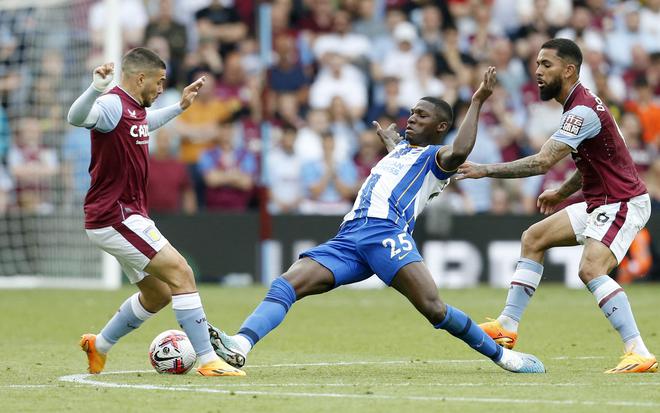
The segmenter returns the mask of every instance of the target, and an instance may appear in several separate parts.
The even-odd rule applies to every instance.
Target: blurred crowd
[[[260,2],[236,0],[120,0],[124,50],[140,45],[154,49],[167,63],[168,88],[153,106],[162,107],[177,101],[184,86],[202,75],[208,78],[194,105],[169,125],[152,134],[149,204],[154,212],[246,211],[266,202],[271,213],[342,214],[348,211],[364,178],[385,152],[370,123],[375,120],[385,127],[394,122],[403,132],[411,106],[422,96],[438,96],[453,105],[457,120],[445,143],[450,143],[487,65],[496,66],[499,86],[482,110],[476,146],[469,159],[481,163],[510,161],[536,152],[559,125],[563,108],[556,102],[541,102],[534,76],[540,44],[553,37],[573,38],[585,55],[580,76],[582,83],[602,98],[614,116],[658,209],[660,200],[660,1],[566,0],[272,0],[271,5],[272,46],[269,63],[264,64],[259,54],[257,14]],[[38,58],[26,63],[30,46],[26,32],[34,29],[36,9],[0,10],[0,213],[13,209],[42,213],[80,206],[88,186],[89,144],[88,131],[67,127],[65,117],[70,104],[91,80],[91,69],[101,63],[107,10],[103,1],[72,0],[79,20],[62,44],[85,44],[88,56],[74,68],[66,54],[43,48]],[[536,197],[545,189],[559,185],[575,168],[568,157],[545,176],[514,180],[469,180],[450,185],[439,201],[455,213],[536,214]],[[66,88],[65,77],[77,74],[84,81]]]

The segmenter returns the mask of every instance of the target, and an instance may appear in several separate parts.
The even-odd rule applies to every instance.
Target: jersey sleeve
[[[586,139],[594,138],[601,131],[601,123],[599,117],[593,109],[586,106],[580,105],[571,109],[563,114],[560,127],[551,137],[551,138],[566,144],[575,149]]]
[[[94,105],[94,110],[98,110],[98,118],[95,125],[92,128],[104,133],[112,131],[120,121],[122,113],[122,105],[120,97],[115,94],[106,94],[97,99]]]
[[[439,180],[443,180],[447,179],[456,173],[456,170],[452,171],[448,171],[443,169],[440,165],[438,159],[438,152],[445,146],[439,145],[433,145],[431,150],[428,151],[432,159],[430,159],[431,170],[436,178]]]

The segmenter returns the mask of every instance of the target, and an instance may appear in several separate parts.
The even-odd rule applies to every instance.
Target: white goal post
[[[84,231],[82,204],[85,166],[89,158],[89,133],[85,129],[76,131],[66,123],[66,114],[71,103],[90,84],[92,68],[104,61],[119,61],[122,51],[119,15],[120,0],[104,0],[105,37],[101,43],[92,41],[88,23],[89,10],[100,2],[93,0],[0,0],[0,288],[48,288],[115,289],[121,286],[122,278],[120,266],[116,260],[91,244]]]

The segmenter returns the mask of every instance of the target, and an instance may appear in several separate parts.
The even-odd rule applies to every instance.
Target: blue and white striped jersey
[[[405,140],[397,145],[390,153],[373,167],[369,176],[362,185],[352,209],[344,218],[344,222],[365,217],[388,219],[406,231],[412,234],[416,218],[423,210],[430,200],[441,192],[449,182],[449,178],[455,172],[448,172],[441,169],[436,160],[436,154],[442,145],[431,145],[424,147],[412,146]]]

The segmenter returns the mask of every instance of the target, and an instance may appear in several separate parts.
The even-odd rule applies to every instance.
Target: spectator
[[[415,67],[416,71],[414,76],[402,80],[398,100],[400,107],[412,108],[421,96],[431,96],[439,98],[442,97],[445,91],[445,86],[442,81],[435,77],[435,62],[432,54],[424,54],[418,60]]]
[[[314,43],[313,49],[316,59],[323,63],[327,53],[339,53],[347,59],[347,62],[355,65],[359,67],[367,68],[367,58],[371,45],[370,41],[365,35],[352,32],[351,23],[351,17],[348,11],[343,9],[339,9],[334,13],[333,20],[333,32],[322,34],[317,37]]]
[[[180,150],[180,159],[188,166],[195,190],[198,205],[204,205],[204,189],[203,180],[196,166],[202,152],[211,146],[211,142],[218,134],[218,124],[229,120],[240,107],[240,102],[236,98],[220,99],[215,93],[215,79],[213,73],[200,71],[195,73],[195,78],[206,76],[206,83],[200,90],[194,104],[179,116],[176,124],[177,132],[181,137]]]
[[[189,215],[197,211],[197,202],[187,166],[174,155],[173,145],[174,129],[166,127],[158,130],[154,133],[155,141],[155,149],[151,155],[149,162],[150,173],[149,177],[147,198],[149,211],[157,213],[174,213],[182,211]]]
[[[22,211],[29,213],[50,214],[54,209],[52,189],[54,184],[53,179],[59,171],[59,164],[56,151],[42,146],[42,131],[38,118],[23,118],[18,121],[18,127],[15,145],[10,148],[8,156],[8,165],[11,175],[15,178],[17,204]]]
[[[352,158],[358,150],[358,142],[357,137],[360,131],[364,129],[362,122],[351,118],[346,102],[340,96],[335,96],[332,100],[331,106],[329,111],[330,119],[330,131],[335,139],[335,159],[341,159]]]
[[[372,75],[375,80],[379,80],[386,76],[397,76],[403,81],[413,78],[416,74],[416,64],[421,52],[414,47],[418,40],[417,30],[414,25],[408,22],[401,22],[394,28],[393,37],[396,42],[395,46],[387,51],[381,63],[377,61],[372,68]]]
[[[296,154],[294,150],[294,146],[296,138],[296,129],[286,126],[281,131],[281,136],[277,146],[269,153],[267,161],[268,168],[269,210],[271,214],[294,213],[298,212],[299,207],[303,197],[302,168],[302,163],[300,159]]]
[[[352,160],[337,161],[334,157],[335,144],[333,135],[325,131],[322,135],[323,158],[321,162],[309,162],[303,165],[302,173],[305,191],[305,199],[301,204],[301,212],[307,214],[334,215],[346,213],[351,208],[351,203],[358,188],[357,172]]]
[[[188,41],[187,29],[184,25],[174,20],[173,0],[159,0],[158,13],[154,16],[145,29],[145,40],[147,41],[153,37],[161,37],[167,41],[169,48],[169,54],[171,58],[167,67],[172,79],[171,84],[177,85],[179,81],[183,80],[181,72],[181,63],[185,60],[186,49]]]
[[[339,95],[349,107],[349,114],[355,119],[359,119],[363,117],[367,108],[367,89],[364,77],[360,71],[352,65],[348,64],[343,56],[335,52],[326,52],[325,64],[321,69],[316,79],[313,83],[310,90],[309,101],[310,107],[317,109],[328,109],[334,97]]]
[[[633,112],[638,116],[641,122],[643,131],[642,136],[643,141],[656,149],[660,149],[660,104],[654,101],[652,91],[645,76],[639,76],[635,82],[635,99],[627,101],[625,105],[626,110]]]
[[[387,153],[384,146],[376,134],[371,130],[363,130],[359,136],[359,149],[354,158],[354,162],[357,172],[357,182],[361,185],[369,175],[372,169]],[[387,125],[381,125],[386,129]]]
[[[328,130],[330,125],[329,120],[329,114],[327,110],[319,109],[312,109],[307,114],[307,125],[299,130],[297,136],[295,144],[295,152],[303,162],[312,161],[320,161],[323,157],[322,139],[321,134]]]
[[[646,146],[642,138],[642,128],[640,120],[636,114],[628,112],[625,112],[622,116],[621,120],[618,122],[621,133],[626,142],[628,149],[638,171],[638,172],[642,173],[648,170],[652,161],[657,154],[657,150],[653,150],[649,147]]]
[[[200,38],[209,38],[217,41],[220,46],[220,51],[223,56],[230,51],[235,49],[238,42],[247,36],[247,27],[242,21],[235,7],[232,5],[225,6],[221,0],[212,0],[210,5],[200,10],[195,13],[196,25]]]
[[[384,96],[379,103],[372,104],[366,118],[367,124],[371,124],[371,122],[383,116],[386,116],[394,119],[398,129],[401,130],[405,129],[408,117],[410,113],[410,107],[402,106],[399,101],[400,91],[400,81],[398,77],[392,76],[388,76],[383,79],[383,86]]]
[[[206,187],[205,197],[206,201],[206,208],[211,211],[235,211],[239,212],[247,210],[253,193],[254,180],[257,172],[257,165],[255,157],[246,148],[236,149],[234,142],[234,132],[232,123],[222,123],[217,130],[217,134],[212,148],[206,150],[201,156],[198,166]]]

